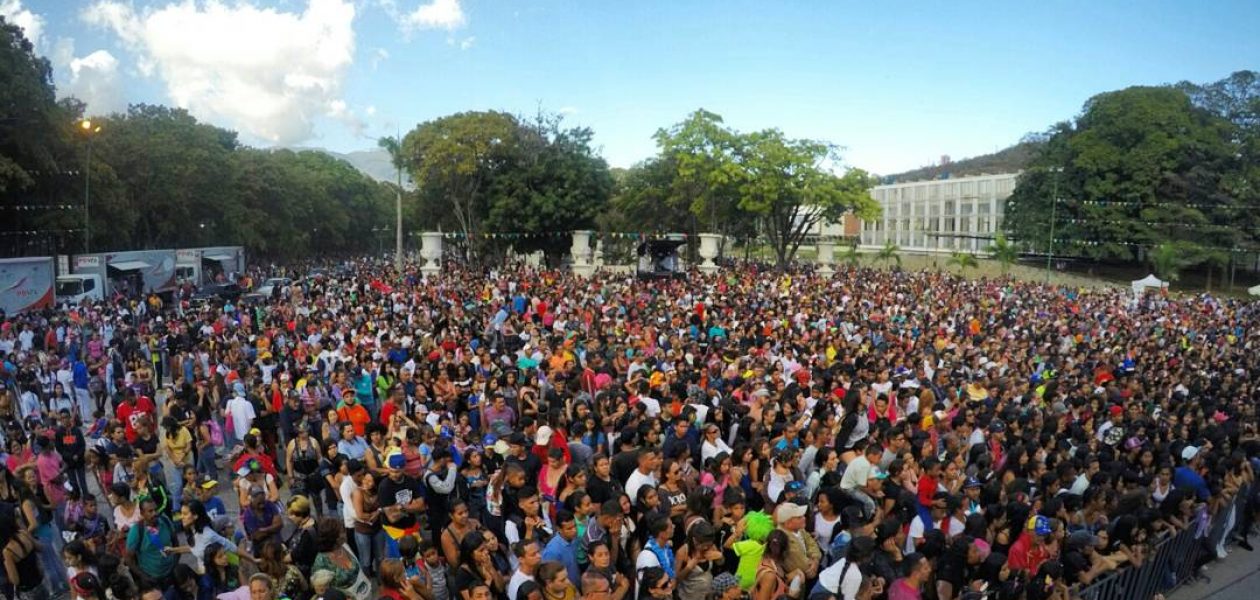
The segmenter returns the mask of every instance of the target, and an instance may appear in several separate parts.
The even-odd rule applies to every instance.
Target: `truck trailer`
[[[54,305],[55,297],[54,283],[55,279],[54,259],[50,257],[25,257],[17,258],[0,259],[0,308],[7,316],[29,311],[50,308]]]
[[[170,295],[177,289],[175,250],[142,250],[125,252],[76,255],[71,260],[71,273],[57,277],[57,301],[74,304],[86,299],[91,301],[102,300],[117,291],[126,294],[149,294]]]

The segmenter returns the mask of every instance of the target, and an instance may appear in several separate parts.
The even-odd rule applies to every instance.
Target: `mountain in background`
[[[883,184],[952,178],[985,174],[1013,173],[1023,170],[1030,164],[1042,142],[1035,139],[1027,139],[1012,146],[994,153],[917,169],[883,177]]]
[[[346,153],[340,153],[321,148],[309,147],[311,148],[293,148],[293,150],[308,150],[320,152],[345,161],[350,164],[361,172],[378,181],[392,183],[397,182],[397,174],[391,162],[389,154],[382,149],[363,150]],[[403,172],[403,185],[405,189],[411,190],[415,187],[406,172]]]

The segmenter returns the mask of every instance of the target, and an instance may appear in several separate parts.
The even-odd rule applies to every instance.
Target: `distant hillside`
[[[347,153],[339,153],[322,149],[318,150],[346,161],[365,174],[379,181],[392,183],[397,181],[397,174],[391,162],[389,154],[381,149],[364,150]],[[407,189],[415,188],[405,171],[403,177],[403,186]]]
[[[317,147],[291,147],[295,151],[311,151],[320,152],[347,162],[361,172],[378,181],[392,183],[397,182],[397,175],[387,152],[381,149],[361,150],[348,153],[340,153]],[[414,184],[404,171],[403,176],[403,187],[409,190],[414,189]]]
[[[944,165],[930,166],[884,177],[886,183],[918,181],[945,178],[952,178],[983,174],[1009,173],[1022,170],[1030,163],[1039,144],[1033,141],[1024,141],[995,153],[954,161]]]

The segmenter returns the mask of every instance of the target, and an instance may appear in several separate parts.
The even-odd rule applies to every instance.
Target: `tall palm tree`
[[[861,261],[861,256],[857,250],[857,244],[851,244],[839,257],[840,261],[852,268],[855,268],[859,266]]]
[[[384,150],[390,155],[391,163],[395,167],[397,176],[396,203],[396,228],[395,251],[395,269],[401,274],[403,266],[402,204],[402,171],[404,164],[400,136],[384,137],[378,139],[378,146]]]
[[[947,261],[947,265],[958,266],[961,272],[969,268],[978,268],[978,261],[975,255],[971,253],[966,253],[959,251],[952,252],[951,258]]]
[[[874,260],[881,262],[895,262],[897,267],[901,267],[900,247],[889,239],[882,248],[875,255]]]
[[[986,252],[990,253],[992,259],[999,262],[1002,275],[1007,274],[1011,266],[1017,262],[1018,258],[1018,250],[1014,244],[1010,243],[1003,232],[998,232],[995,237],[992,243],[985,248]]]

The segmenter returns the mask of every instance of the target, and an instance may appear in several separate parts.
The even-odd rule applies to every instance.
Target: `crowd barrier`
[[[1076,591],[1074,596],[1083,600],[1149,600],[1158,593],[1167,594],[1190,579],[1195,573],[1195,567],[1206,552],[1215,555],[1218,546],[1224,546],[1225,538],[1240,521],[1252,489],[1248,486],[1241,489],[1228,505],[1213,516],[1204,536],[1199,536],[1199,527],[1193,525],[1158,543],[1154,550],[1138,568],[1125,568],[1109,574]]]

